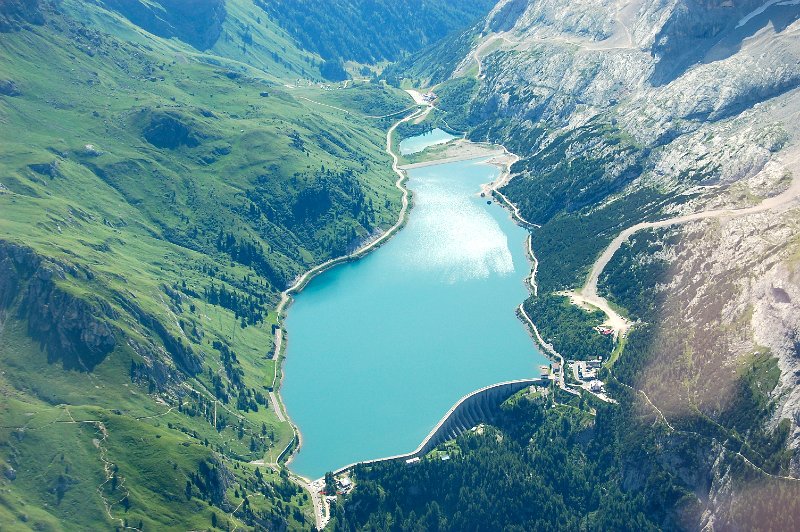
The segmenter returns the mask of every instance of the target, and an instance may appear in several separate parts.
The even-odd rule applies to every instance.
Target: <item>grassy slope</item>
[[[226,0],[225,5],[226,14],[219,37],[210,49],[199,51],[175,39],[162,39],[130,23],[124,14],[79,0],[64,0],[62,6],[72,17],[85,21],[92,27],[126,40],[168,51],[177,55],[195,55],[213,63],[229,65],[239,64],[253,66],[264,76],[273,80],[283,80],[300,78],[321,79],[318,68],[321,60],[318,56],[299,48],[293,39],[250,0]]]
[[[282,478],[262,470],[267,484],[256,482],[253,468],[233,460],[273,459],[292,437],[291,429],[262,404],[257,412],[237,409],[236,393],[244,390],[250,399],[272,381],[270,313],[262,322],[242,328],[236,313],[209,302],[203,292],[212,284],[261,298],[268,313],[283,286],[214,245],[220,230],[262,245],[269,264],[288,278],[341,251],[340,247],[392,223],[400,202],[378,124],[303,101],[246,67],[220,59],[209,65],[209,57],[142,34],[117,17],[117,36],[138,36],[133,44],[81,27],[66,17],[51,15],[48,25],[1,36],[0,78],[15,80],[23,92],[19,97],[0,96],[0,240],[19,242],[45,257],[92,271],[91,280],[70,275],[57,282],[61,290],[94,303],[107,302],[118,316],[110,322],[123,333],[114,350],[92,372],[66,371],[47,357],[18,316],[19,298],[0,321],[0,387],[4,397],[0,410],[0,466],[16,469],[16,481],[0,477],[0,528],[88,529],[142,523],[146,529],[208,529],[213,510],[221,523],[277,517],[298,527],[311,506]],[[130,303],[159,320],[170,336],[190,345],[202,361],[202,372],[188,381],[162,349],[158,363],[167,367],[173,378],[129,378],[130,361],[146,365],[153,362],[132,349],[133,342],[159,350],[162,342],[129,312]],[[179,119],[200,142],[197,147],[157,148],[142,138],[142,131],[167,112]],[[186,480],[202,477],[203,464],[219,460],[230,473],[226,499],[201,503],[203,481],[192,482],[193,502],[186,503]],[[330,208],[301,217],[291,209],[308,189],[331,191]],[[216,408],[228,426],[216,431],[210,422],[215,379],[220,379],[229,402]],[[241,384],[232,381],[214,340],[236,353],[233,369],[241,372]],[[118,488],[111,490],[103,460],[118,468]],[[224,516],[242,502],[242,484],[255,496],[233,516]],[[57,163],[53,176],[39,174],[28,166]],[[364,197],[360,206],[346,200],[351,192]],[[231,2],[231,12],[243,9],[243,2]],[[109,518],[102,497],[112,504]],[[325,176],[322,166],[340,177]]]

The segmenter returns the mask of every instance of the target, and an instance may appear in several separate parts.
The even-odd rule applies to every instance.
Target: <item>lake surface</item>
[[[350,463],[413,451],[446,412],[462,396],[484,386],[538,375],[538,366],[547,363],[514,313],[516,308],[528,295],[523,281],[531,269],[525,254],[526,231],[513,223],[505,209],[478,196],[480,184],[494,180],[499,174],[497,167],[467,161],[410,170],[408,185],[414,194],[414,204],[407,225],[386,244],[359,261],[335,267],[314,279],[296,298],[286,320],[288,339],[284,382],[281,392],[289,414],[302,433],[302,446],[290,469],[312,479]]]
[[[399,145],[399,150],[402,155],[408,155],[421,152],[431,146],[448,142],[456,137],[439,128],[436,128],[425,134],[407,138],[401,141]]]

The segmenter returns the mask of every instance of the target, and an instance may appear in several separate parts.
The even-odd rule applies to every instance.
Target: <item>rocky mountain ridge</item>
[[[791,477],[800,478],[800,379],[797,372],[800,304],[797,299],[800,196],[800,3],[792,1],[738,1],[652,0],[616,1],[501,1],[486,19],[464,34],[405,63],[397,76],[439,82],[445,121],[467,124],[469,138],[501,142],[522,158],[512,169],[516,177],[501,190],[529,221],[543,225],[533,232],[533,248],[539,260],[540,294],[581,287],[594,259],[617,234],[641,221],[663,220],[719,208],[732,213],[637,234],[617,253],[600,280],[600,290],[639,322],[611,373],[642,394],[635,397],[633,412],[650,411],[653,403],[677,432],[662,442],[673,451],[646,451],[632,459],[622,474],[642,481],[628,484],[642,489],[649,473],[662,468],[695,494],[697,507],[679,509],[672,526],[692,529],[751,521],[742,509],[752,504],[752,516],[770,515],[766,508],[793,493]],[[739,216],[734,210],[770,202],[780,196],[789,200],[761,212]],[[702,438],[702,456],[677,452],[691,438]],[[447,73],[428,68],[431,56],[453,66]],[[451,87],[473,87],[452,105]],[[747,474],[730,463],[750,455]],[[465,38],[473,43],[461,53]]]

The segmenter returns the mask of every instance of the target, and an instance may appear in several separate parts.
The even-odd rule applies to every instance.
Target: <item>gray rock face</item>
[[[615,4],[614,0],[587,0],[571,2],[565,2],[561,0],[544,0],[533,2],[528,2],[527,8],[519,18],[515,26],[516,32],[526,32],[533,31],[540,35],[545,34],[586,38],[595,41],[601,41],[610,37],[614,30],[614,20],[607,16],[610,7]]]
[[[668,217],[716,209],[736,209],[755,205],[787,191],[794,201],[756,214],[695,222],[670,229],[685,245],[667,247],[662,258],[670,264],[669,282],[652,289],[663,292],[674,310],[661,317],[666,336],[685,338],[691,361],[685,368],[680,357],[662,357],[661,363],[641,370],[642,384],[653,401],[676,415],[698,408],[711,418],[736,401],[738,368],[766,349],[779,360],[780,384],[772,393],[775,408],[758,420],[768,429],[787,419],[791,424],[792,475],[800,475],[800,278],[797,258],[800,254],[800,54],[800,4],[762,0],[660,0],[602,1],[530,0],[505,2],[492,13],[484,26],[484,38],[500,39],[481,60],[481,86],[471,108],[472,123],[496,120],[478,131],[504,143],[521,157],[513,183],[503,189],[528,220],[546,222],[558,214],[573,215],[576,200],[586,197],[581,214],[647,190],[657,190],[667,200],[658,215]],[[708,465],[701,471],[685,471],[675,463],[675,474],[697,489],[706,505],[702,523],[713,527],[720,500],[730,500],[733,488],[724,468],[723,446],[696,462]],[[685,392],[664,376],[677,373],[688,376]],[[454,72],[468,72],[475,56],[469,55]],[[635,487],[639,479],[634,467],[625,483]],[[615,146],[629,146],[637,155],[622,150],[615,153]],[[619,179],[635,168],[637,175]],[[542,202],[561,210],[544,209]],[[578,184],[565,190],[563,182]]]
[[[146,346],[126,337],[115,322],[125,318],[104,299],[79,297],[69,291],[69,278],[79,278],[85,281],[93,278],[92,271],[75,269],[72,265],[41,257],[24,245],[0,241],[0,314],[15,308],[19,318],[27,320],[29,335],[40,342],[47,352],[49,363],[60,362],[66,370],[91,371],[107,357],[121,342],[125,342],[144,359],[145,363],[130,372],[132,377],[153,381],[160,387],[182,380],[179,373],[193,375],[202,370],[201,360],[186,343],[174,337],[161,321],[145,312],[134,303],[120,296],[116,302],[136,324],[154,333],[150,342]]]
[[[800,48],[797,44],[795,21],[800,11],[797,6],[773,6],[763,14],[747,18],[761,2],[745,2],[730,8],[727,1],[707,6],[708,2],[632,2],[618,11],[615,2],[566,2],[555,0],[531,3],[506,36],[505,46],[484,60],[486,80],[480,100],[490,102],[492,95],[514,95],[511,106],[503,102],[498,110],[521,120],[547,121],[549,126],[563,126],[580,119],[599,115],[620,121],[644,144],[662,145],[704,123],[733,118],[757,104],[791,92],[800,85]]]
[[[16,296],[18,292],[20,279],[14,264],[10,258],[6,257],[0,260],[0,311],[8,307]]]
[[[672,194],[675,199],[666,212],[692,212],[702,207],[744,206],[785,189],[800,140],[800,6],[789,2],[669,0],[638,0],[625,3],[548,0],[526,3],[508,1],[494,9],[483,31],[508,27],[482,61],[482,83],[471,109],[473,124],[497,116],[505,132],[501,138],[522,157],[517,180],[536,182],[551,169],[539,160],[562,152],[565,167],[593,156],[592,171],[599,183],[619,183],[619,174],[638,168],[639,175],[623,190],[611,186],[609,192],[629,194],[646,186]],[[619,141],[602,133],[592,144],[582,132],[599,124],[606,126],[644,157],[633,167],[622,159],[591,155],[591,144],[608,153]],[[454,72],[464,72],[474,56],[466,57]],[[507,190],[512,194],[527,187],[518,184]],[[527,198],[518,195],[511,199],[524,205]],[[512,13],[519,13],[513,25],[509,19]]]
[[[49,163],[37,163],[29,165],[28,167],[35,172],[41,175],[47,176],[53,178],[58,177],[60,174],[57,160]]]
[[[189,375],[195,375],[202,370],[202,363],[200,358],[195,354],[190,346],[183,343],[184,342],[172,336],[165,326],[156,318],[144,312],[132,303],[126,302],[125,305],[128,311],[135,316],[141,325],[150,330],[156,333],[157,337],[163,342],[164,347],[176,366]],[[156,358],[151,355],[146,358],[152,359]]]
[[[0,95],[10,96],[12,97],[19,96],[22,94],[20,90],[15,82],[11,80],[0,80]]]
[[[148,125],[144,128],[143,135],[146,140],[156,147],[170,149],[175,149],[181,146],[196,147],[200,142],[196,133],[191,127],[177,117],[167,113],[160,113],[152,117]]]
[[[705,1],[693,0],[686,0],[682,2],[674,2],[671,8],[666,2],[658,2],[649,9],[645,8],[654,17],[666,11],[668,15],[654,36],[651,48],[652,53],[656,60],[655,68],[651,79],[657,84],[668,82],[683,73],[694,63],[701,62],[711,49],[719,46],[721,40],[727,41],[729,48],[738,45],[747,33],[743,30],[737,30],[736,26],[739,20],[763,4],[763,0],[748,0],[735,2],[720,0]]]
[[[41,263],[41,259],[28,248],[12,243],[4,242],[0,242],[0,310],[8,308],[14,300],[18,294],[23,277],[36,270]]]
[[[58,265],[47,263],[39,266],[27,279],[27,288],[20,306],[20,311],[28,321],[28,331],[33,338],[38,339],[47,350],[49,362],[61,361],[65,368],[90,371],[106,357],[116,347],[118,331],[105,320],[111,317],[98,306],[79,298],[60,288],[56,280],[64,278],[64,272]]]

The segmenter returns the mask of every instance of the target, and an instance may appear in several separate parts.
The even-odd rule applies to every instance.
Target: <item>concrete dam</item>
[[[501,404],[514,394],[532,385],[548,385],[549,381],[542,379],[524,379],[500,383],[479,389],[461,398],[445,415],[416,449],[410,453],[350,464],[333,472],[335,476],[348,471],[358,464],[372,464],[385,461],[396,460],[409,460],[415,458],[421,458],[442,443],[453,439],[481,423],[493,422],[499,413]]]

